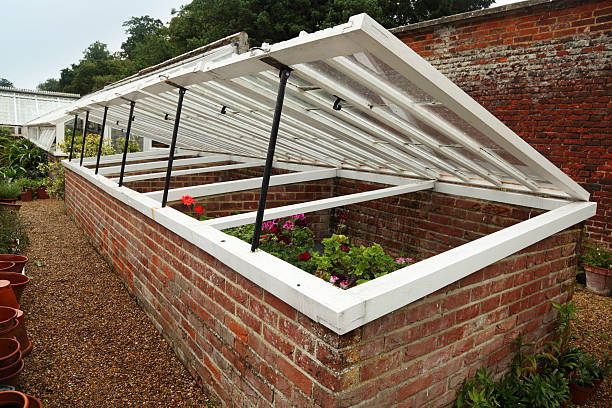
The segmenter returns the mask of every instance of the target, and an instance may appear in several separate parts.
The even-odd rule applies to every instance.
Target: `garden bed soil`
[[[21,305],[26,314],[26,324],[33,347],[31,354],[25,358],[25,368],[19,379],[17,389],[40,398],[45,407],[207,407],[208,399],[145,314],[125,289],[121,280],[88,242],[82,232],[66,214],[63,201],[51,200],[38,200],[24,204],[20,214],[27,224],[31,243],[26,254],[30,259],[25,273],[33,279],[22,297]],[[43,263],[40,267],[34,265],[35,260]]]

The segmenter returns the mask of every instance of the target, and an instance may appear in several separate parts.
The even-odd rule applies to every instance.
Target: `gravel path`
[[[23,204],[20,215],[27,224],[31,243],[26,254],[30,260],[26,272],[32,279],[22,298],[21,305],[26,314],[28,334],[33,344],[33,351],[25,360],[25,368],[20,377],[17,389],[39,397],[47,407],[208,407],[207,398],[144,313],[125,289],[120,279],[87,241],[81,231],[66,214],[63,201],[39,200]],[[38,268],[32,261],[40,261],[44,265]]]

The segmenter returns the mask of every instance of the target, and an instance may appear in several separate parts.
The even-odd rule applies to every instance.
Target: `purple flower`
[[[333,284],[335,284],[339,279],[339,277],[335,276],[332,275],[330,278],[329,282]]]
[[[290,230],[292,230],[293,229],[295,225],[292,221],[288,220],[287,220],[285,224],[283,225],[283,229]]]
[[[295,220],[304,220],[305,218],[305,216],[302,212],[301,214],[297,214],[292,216],[291,218]]]
[[[344,280],[340,282],[339,285],[342,289],[344,289],[348,288],[349,284],[346,280]]]

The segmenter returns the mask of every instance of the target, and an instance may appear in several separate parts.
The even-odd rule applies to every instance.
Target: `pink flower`
[[[396,259],[396,263],[400,264],[404,264],[406,261],[406,259],[402,257]]]
[[[345,280],[344,280],[340,282],[339,285],[342,289],[347,289],[349,285],[349,283]]]
[[[332,275],[330,278],[329,282],[333,284],[335,284],[339,279],[339,277]]]
[[[303,213],[301,214],[297,214],[292,216],[291,218],[295,220],[303,220],[305,219],[305,215]]]
[[[285,224],[283,225],[283,229],[289,230],[289,231],[293,229],[295,225],[292,221],[288,220],[287,220]]]
[[[187,206],[194,205],[195,203],[194,199],[190,196],[189,195],[185,195],[181,197],[182,203]]]

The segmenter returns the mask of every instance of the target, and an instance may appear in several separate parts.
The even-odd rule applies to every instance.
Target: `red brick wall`
[[[186,366],[212,396],[226,406],[280,407],[301,406],[345,407],[361,403],[371,407],[407,406],[449,407],[454,399],[456,387],[484,363],[498,372],[506,369],[516,336],[521,333],[531,342],[541,344],[550,336],[554,319],[550,301],[566,302],[570,297],[576,265],[576,243],[580,235],[579,227],[568,229],[396,311],[343,335],[338,335],[310,319],[246,279],[211,256],[143,215],[117,201],[67,169],[66,174],[66,207],[92,242],[120,275]],[[484,218],[490,215],[483,210],[487,202],[468,211]]]
[[[375,242],[383,246],[388,253],[394,256],[408,256],[420,260],[443,252],[543,213],[544,211],[540,210],[454,196],[425,191],[364,202],[335,209],[336,221],[339,213],[348,213],[346,235],[352,238],[352,245],[370,245]],[[390,186],[345,179],[336,179],[335,193],[339,195],[351,194]]]
[[[594,1],[559,0],[475,19],[464,19],[397,32],[396,35],[484,106],[529,143],[591,193],[591,200],[598,202],[598,214],[587,222],[587,238],[605,243],[612,250],[612,131],[611,120],[612,72],[609,55],[612,42],[612,0]]]

